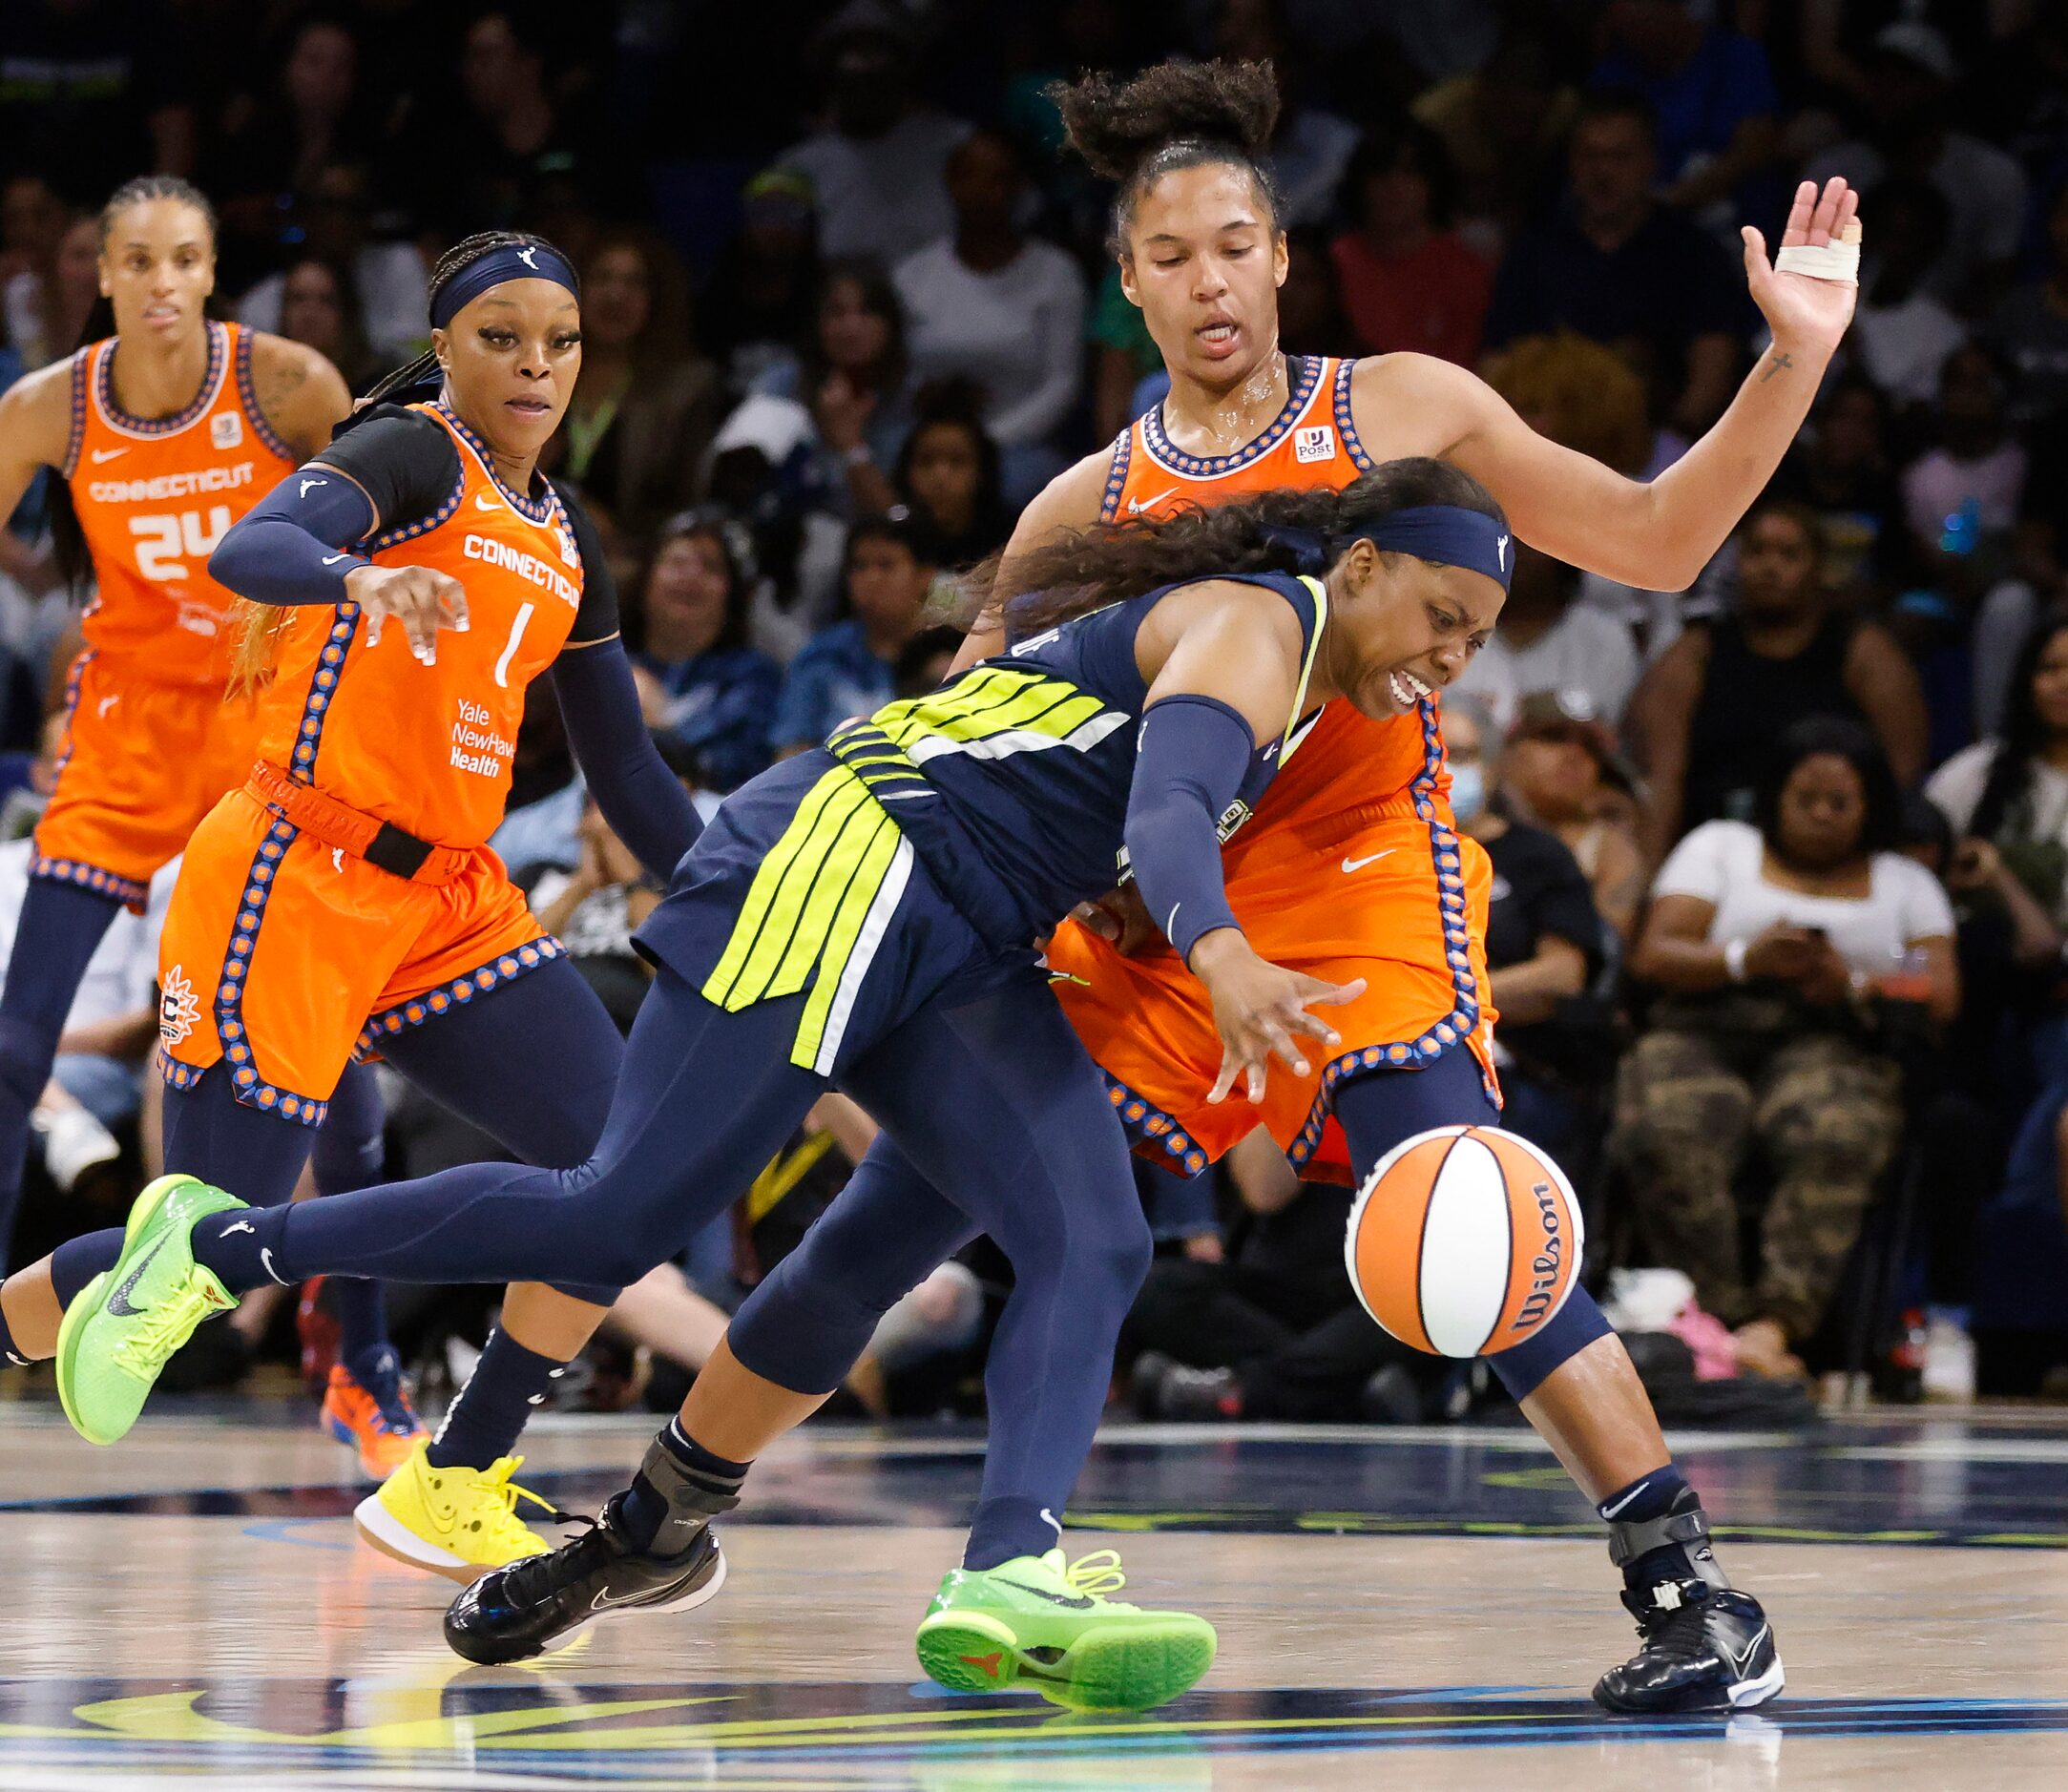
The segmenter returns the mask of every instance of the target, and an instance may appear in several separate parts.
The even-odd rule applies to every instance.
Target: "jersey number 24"
[[[205,560],[228,531],[232,520],[228,506],[217,505],[209,511],[205,531],[199,511],[130,518],[130,529],[136,541],[136,559],[142,576],[155,581],[179,581],[191,577],[187,559]]]

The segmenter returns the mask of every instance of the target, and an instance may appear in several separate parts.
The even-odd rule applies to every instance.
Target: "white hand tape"
[[[1859,240],[1832,241],[1828,246],[1801,245],[1783,247],[1774,263],[1776,273],[1795,273],[1821,280],[1857,285],[1861,250]]]

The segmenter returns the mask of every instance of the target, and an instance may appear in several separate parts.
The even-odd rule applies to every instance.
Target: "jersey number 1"
[[[130,529],[136,541],[136,558],[139,572],[148,579],[164,583],[190,578],[187,559],[205,560],[232,525],[229,508],[219,504],[210,510],[205,533],[198,511],[130,518]]]
[[[534,612],[534,605],[528,601],[521,604],[514,617],[509,637],[493,668],[494,682],[500,688],[509,688],[508,673],[529,621]]]

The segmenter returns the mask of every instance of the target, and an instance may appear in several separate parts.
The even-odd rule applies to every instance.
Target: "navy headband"
[[[1459,506],[1433,505],[1404,509],[1359,525],[1332,542],[1318,531],[1272,525],[1264,531],[1268,540],[1292,552],[1300,572],[1319,575],[1349,543],[1366,538],[1382,551],[1403,552],[1431,563],[1462,567],[1494,579],[1506,592],[1510,587],[1514,545],[1504,520]]]
[[[558,283],[578,299],[580,287],[574,268],[560,253],[543,242],[532,240],[500,245],[482,255],[451,278],[431,302],[430,322],[433,328],[443,328],[468,303],[495,285],[521,279],[545,279]]]

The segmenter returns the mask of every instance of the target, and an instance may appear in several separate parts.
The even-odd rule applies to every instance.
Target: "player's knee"
[[[1596,1301],[1584,1286],[1575,1285],[1560,1309],[1535,1337],[1485,1359],[1514,1401],[1523,1401],[1567,1362],[1613,1330]]]
[[[1123,1303],[1131,1302],[1145,1281],[1154,1252],[1154,1240],[1146,1220],[1138,1206],[1113,1217],[1113,1222],[1087,1236],[1066,1273],[1108,1289]]]

